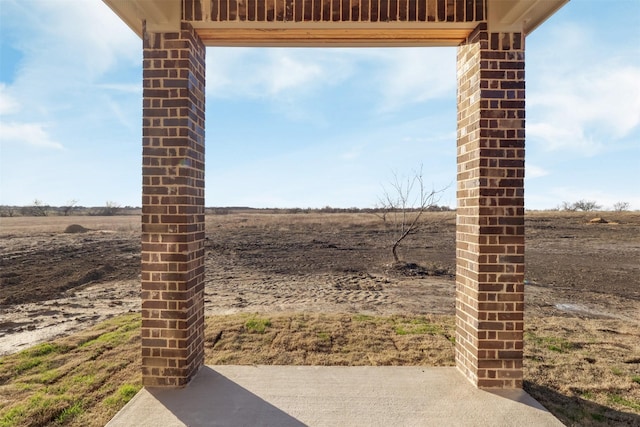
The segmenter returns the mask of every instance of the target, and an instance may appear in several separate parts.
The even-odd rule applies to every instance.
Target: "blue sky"
[[[439,204],[455,207],[455,153],[456,113],[455,48],[371,49],[281,49],[207,48],[206,206],[300,207],[373,207],[394,175],[407,176],[422,165],[425,183],[436,188],[447,187]],[[51,205],[63,205],[72,199],[84,206],[100,206],[108,202],[139,207],[141,198],[141,41],[99,0],[0,0],[0,204],[29,205],[36,199]],[[640,210],[640,26],[640,0],[573,0],[527,38],[527,152],[526,205],[528,209],[555,208],[564,201],[595,200],[606,208],[621,200]]]

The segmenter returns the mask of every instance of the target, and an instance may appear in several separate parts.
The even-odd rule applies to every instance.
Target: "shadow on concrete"
[[[522,404],[535,409],[547,412],[546,408],[525,391],[521,389],[503,389],[499,390],[493,389],[479,389],[480,392],[486,392],[499,397],[505,399]]]
[[[149,388],[149,393],[181,423],[188,426],[282,426],[301,427],[305,424],[251,392],[205,365],[193,381],[185,389],[173,390]],[[154,424],[155,427],[160,427],[167,424]]]
[[[475,388],[454,367],[436,368],[425,367],[369,366],[352,367],[340,366],[247,366],[220,365],[203,368],[186,388],[177,389],[144,388],[109,422],[108,427],[134,426],[139,427],[226,426],[363,426],[427,426],[450,427],[473,426],[510,427],[515,426],[559,427],[563,425],[523,390],[486,391]]]
[[[640,415],[621,411],[596,403],[581,398],[577,396],[571,396],[560,393],[556,390],[525,380],[523,389],[528,393],[564,424],[569,426],[576,425],[588,425],[595,426],[599,425],[608,426],[640,426]]]

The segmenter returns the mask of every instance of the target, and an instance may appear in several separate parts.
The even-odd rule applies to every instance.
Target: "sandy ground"
[[[395,269],[391,267],[390,227],[371,214],[276,214],[245,212],[207,216],[206,271],[206,314],[246,312],[329,312],[375,314],[454,314],[455,218],[454,213],[429,213],[420,232],[409,238],[400,250],[404,260],[418,265],[411,268]],[[116,314],[139,310],[140,225],[138,216],[117,217],[78,217],[0,218],[0,355],[15,352],[41,341],[77,331]],[[589,224],[588,220],[598,215],[586,213],[545,212],[528,214],[527,223],[526,316],[617,319],[640,324],[640,213],[607,213],[601,215],[616,224]],[[64,233],[65,227],[78,223],[89,230],[81,233]]]

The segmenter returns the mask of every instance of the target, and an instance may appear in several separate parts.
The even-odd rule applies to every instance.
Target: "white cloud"
[[[62,144],[55,141],[51,138],[45,129],[45,125],[38,123],[30,123],[8,122],[4,118],[0,120],[0,143],[4,144],[9,143],[27,144],[35,147],[61,149],[63,148]],[[0,83],[0,116],[16,115],[21,109],[21,105],[8,93],[6,85]]]
[[[538,143],[545,150],[568,150],[591,156],[609,148],[633,134],[640,126],[640,62],[630,56],[604,55],[605,49],[589,32],[571,23],[562,27],[562,37],[554,38],[557,42],[550,51],[541,47],[539,51],[534,50],[533,58],[529,55],[532,70],[528,74],[529,92],[527,96],[527,136],[529,140]],[[592,59],[594,51],[603,53],[601,62],[585,59],[586,52]],[[551,31],[552,36],[558,31]]]
[[[63,149],[64,147],[58,142],[51,138],[51,136],[46,132],[44,124],[34,123],[10,123],[0,122],[0,140],[3,144],[8,143],[15,143],[31,145],[35,147],[55,149]]]
[[[141,41],[103,2],[87,2],[78,0],[40,1],[35,0],[28,2],[3,2],[3,11],[7,15],[3,19],[3,26],[7,21],[8,29],[13,35],[13,47],[23,54],[17,66],[14,79],[7,87],[7,91],[20,101],[26,114],[40,121],[51,121],[56,119],[56,113],[62,110],[77,109],[85,112],[91,104],[91,100],[106,74],[110,72],[109,78],[114,85],[124,85],[116,71],[126,67],[139,67],[141,63]]]
[[[142,42],[103,2],[97,2],[93,6],[82,0],[58,0],[54,2],[49,1],[29,2],[35,16],[41,23],[47,22],[42,31],[38,36],[50,41],[40,44],[40,48],[34,46],[33,49],[52,51],[53,55],[60,55],[58,60],[63,60],[76,66],[81,65],[84,71],[93,76],[100,75],[116,65],[117,61],[127,61],[131,64],[137,64],[141,59],[141,52]]]
[[[27,2],[3,0],[3,34],[11,34],[11,46],[21,53],[13,80],[0,86],[0,114],[21,113],[2,124],[3,133],[0,137],[4,143],[9,142],[35,147],[62,149],[62,144],[50,136],[50,128],[55,127],[57,135],[72,135],[65,137],[66,144],[73,149],[70,139],[87,140],[81,134],[83,126],[92,126],[92,131],[96,130],[94,117],[100,117],[106,124],[111,117],[124,123],[131,112],[122,110],[118,105],[125,96],[139,96],[141,89],[139,72],[134,78],[137,88],[133,88],[130,74],[125,78],[118,72],[122,69],[139,68],[141,61],[141,40],[102,2],[87,2],[79,0],[59,0],[55,2],[34,0]],[[107,98],[106,109],[103,102],[105,89],[112,89],[114,99]],[[107,74],[110,82],[101,81]]]
[[[298,60],[280,51],[275,56],[274,60],[270,65],[270,69],[266,69],[266,75],[265,82],[270,95],[277,95],[281,92],[310,84],[315,80],[323,77],[324,71],[319,64],[307,63]]]
[[[456,81],[455,76],[456,64],[454,48],[412,48],[404,49],[385,50],[384,60],[376,77],[376,86],[374,90],[378,90],[382,97],[381,111],[393,110],[410,105],[448,96],[455,96]]]
[[[377,95],[378,110],[387,112],[410,105],[448,96],[455,96],[455,49],[418,48],[396,49],[267,49],[215,48],[207,51],[207,92],[209,96],[224,98],[267,99],[277,103],[293,103],[311,94],[317,94],[320,90],[341,85],[348,85],[349,89]]]
[[[340,83],[350,75],[351,64],[340,54],[332,55],[325,51],[315,51],[319,54],[314,55],[312,51],[303,49],[260,49],[238,48],[210,48],[207,52],[207,95],[220,98],[246,98],[250,99],[269,98],[277,101],[282,98],[296,98],[314,91],[321,87]]]
[[[550,173],[549,171],[543,168],[533,164],[529,163],[528,162],[526,166],[526,170],[525,174],[526,178],[531,179],[537,178],[549,175]]]
[[[20,105],[12,96],[7,93],[6,86],[5,84],[0,83],[0,115],[5,115],[17,113],[20,109]]]
[[[355,160],[361,158],[364,153],[365,147],[366,149],[366,144],[360,143],[350,147],[346,150],[342,152],[339,156],[340,160],[349,161]]]
[[[142,86],[141,82],[136,82],[135,84],[123,83],[111,83],[97,84],[96,87],[98,89],[105,89],[110,91],[131,94],[142,96]]]
[[[570,77],[554,79],[547,77],[545,91],[532,93],[528,98],[528,105],[533,117],[527,125],[527,134],[531,139],[541,139],[549,150],[566,149],[574,149],[582,151],[586,154],[595,154],[613,142],[627,136],[640,125],[640,67],[629,66],[617,67],[613,64],[595,65],[589,70],[578,70]]]
[[[141,72],[142,41],[101,1],[67,0],[0,0],[2,12],[2,39],[17,53],[11,57],[9,79],[0,90],[0,142],[2,146],[3,202],[38,197],[57,205],[71,198],[83,199],[86,204],[90,198],[112,199],[105,194],[98,196],[100,189],[110,187],[121,192],[131,187],[127,182],[139,182],[139,168],[124,169],[139,153]],[[106,164],[118,164],[118,173],[106,179],[99,174]],[[81,167],[89,172],[79,185],[77,172]],[[124,125],[128,122],[137,124],[131,133]],[[5,188],[20,188],[19,193]],[[28,181],[25,176],[34,177]]]

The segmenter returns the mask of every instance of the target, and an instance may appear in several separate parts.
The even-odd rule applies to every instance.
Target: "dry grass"
[[[321,213],[315,212],[311,214],[299,213],[294,214],[280,213],[266,213],[258,211],[257,212],[237,213],[226,215],[206,215],[206,229],[215,231],[217,227],[239,226],[238,224],[259,229],[294,229],[302,226],[308,229],[313,229],[314,225],[322,229],[328,228],[335,230],[365,227],[376,227],[384,224],[381,218],[373,214],[353,213]],[[455,212],[449,211],[447,212],[430,212],[424,219],[425,223],[434,222],[455,224]]]
[[[207,318],[206,339],[206,360],[208,364],[235,364],[246,365],[255,364],[278,365],[343,365],[347,366],[366,365],[411,365],[450,366],[454,364],[453,341],[454,326],[453,319],[447,316],[406,316],[378,317],[362,315],[312,314],[294,314],[260,315],[241,314],[232,316],[216,316]]]
[[[206,321],[206,364],[367,365],[408,365],[453,366],[453,340],[454,320],[452,316],[396,316],[388,317],[342,314],[272,314],[263,313],[208,317]],[[37,346],[19,353],[0,359],[0,427],[49,425],[102,426],[140,389],[140,364],[139,315],[129,314],[112,319],[82,333]],[[525,388],[567,425],[637,425],[640,420],[640,332],[624,322],[608,320],[587,320],[563,318],[528,319],[525,340]]]
[[[567,425],[640,425],[640,332],[636,326],[627,322],[615,320],[564,318],[527,319],[525,337],[525,389]]]
[[[124,215],[122,216],[66,216],[28,217],[13,217],[1,219],[2,225],[0,232],[0,237],[17,236],[34,236],[39,234],[60,233],[64,232],[65,228],[74,224],[78,224],[90,230],[129,232],[139,233],[141,229],[141,215]]]
[[[453,345],[451,341],[453,318],[443,316],[413,317],[396,316],[387,318],[358,315],[280,314],[275,316],[240,314],[207,318],[206,335],[206,364],[380,365],[419,365],[440,366],[453,365]],[[44,344],[0,359],[0,427],[57,425],[80,426],[102,426],[141,388],[140,365],[140,315],[126,315],[109,320],[85,332]]]

